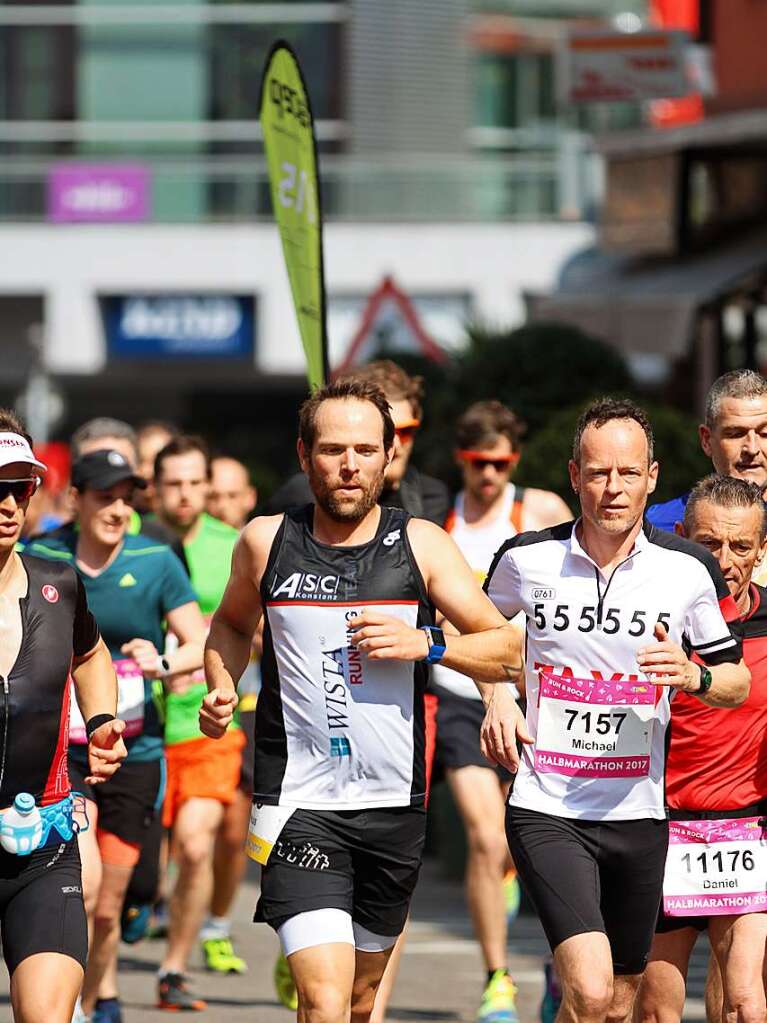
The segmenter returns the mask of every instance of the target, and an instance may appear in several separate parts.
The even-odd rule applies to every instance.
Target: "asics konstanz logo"
[[[316,600],[331,600],[337,593],[340,580],[339,576],[296,572],[287,577],[272,593],[271,597],[274,601],[280,598],[293,599],[310,598]]]

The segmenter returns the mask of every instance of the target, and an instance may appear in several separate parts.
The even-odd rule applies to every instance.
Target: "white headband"
[[[0,432],[0,468],[13,463],[23,463],[35,466],[43,471],[47,471],[47,466],[35,458],[29,443],[19,434],[8,432]]]

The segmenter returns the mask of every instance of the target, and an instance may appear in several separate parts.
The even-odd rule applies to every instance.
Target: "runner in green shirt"
[[[169,694],[166,707],[166,754],[168,765],[168,787],[162,816],[166,827],[173,827],[173,854],[179,873],[171,901],[167,952],[160,968],[159,1007],[171,1010],[195,1010],[206,1006],[186,988],[184,976],[188,959],[209,904],[213,875],[213,854],[216,835],[223,820],[224,809],[236,800],[241,768],[241,752],[245,741],[241,729],[235,725],[220,742],[206,737],[199,731],[198,714],[206,688],[203,675],[198,675],[185,692]],[[229,578],[232,553],[239,532],[205,513],[210,477],[210,459],[206,445],[199,438],[180,436],[170,441],[156,456],[154,481],[158,518],[182,540],[192,582],[204,615],[210,617],[217,608]],[[229,968],[240,973],[246,966],[231,953]]]

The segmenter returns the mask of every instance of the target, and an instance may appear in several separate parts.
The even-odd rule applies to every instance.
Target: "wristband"
[[[431,664],[439,662],[444,655],[446,648],[446,642],[443,630],[440,627],[426,625],[421,627],[427,636],[429,647],[427,655],[424,659],[426,662]]]
[[[88,741],[90,741],[92,734],[102,725],[110,721],[115,720],[115,715],[111,714],[103,713],[92,716],[86,723],[86,734]]]

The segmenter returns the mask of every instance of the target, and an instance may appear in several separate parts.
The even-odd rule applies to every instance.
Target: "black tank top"
[[[30,792],[41,806],[56,802],[68,795],[67,752],[70,697],[69,675],[73,656],[80,656],[92,650],[99,638],[98,627],[88,609],[83,585],[71,567],[24,554],[20,557],[28,577],[28,594],[21,600],[22,640],[18,656],[7,678],[0,677],[0,808],[8,807],[19,792]]]
[[[313,809],[355,809],[423,804],[425,790],[423,697],[428,669],[423,662],[371,661],[349,644],[348,619],[366,608],[399,617],[414,627],[434,623],[434,611],[407,537],[408,514],[399,509],[381,507],[380,525],[373,540],[360,546],[333,547],[319,543],[312,535],[313,505],[287,512],[273,543],[261,587],[265,617],[262,686],[256,710],[255,799],[260,802]]]

